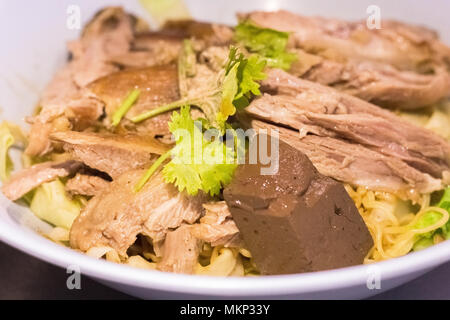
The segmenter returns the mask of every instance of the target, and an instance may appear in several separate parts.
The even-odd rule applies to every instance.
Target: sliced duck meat
[[[187,225],[183,225],[173,231],[168,232],[164,243],[162,260],[157,265],[157,269],[161,271],[178,273],[189,274],[193,274],[195,266],[197,265],[202,242],[191,233],[191,226]]]
[[[442,189],[442,181],[411,167],[400,159],[373,151],[359,144],[353,144],[347,141],[330,137],[310,134],[302,136],[297,131],[273,125],[257,120],[251,120],[251,126],[256,129],[265,129],[270,134],[276,131],[281,140],[306,154],[320,173],[351,185],[360,186],[373,190],[385,191],[393,193],[404,199],[411,199],[415,201],[420,200],[420,194],[429,193]]]
[[[241,18],[259,26],[291,32],[291,45],[299,54],[298,62],[294,63],[290,72],[306,79],[328,85],[384,107],[406,109],[420,108],[437,102],[450,94],[450,58],[450,49],[439,41],[435,33],[429,30],[392,21],[383,21],[383,28],[379,30],[369,30],[366,26],[366,22],[348,22],[331,19],[305,17],[282,11],[277,12],[256,12],[241,16]]]
[[[28,136],[28,144],[25,150],[25,154],[32,156],[43,156],[51,151],[52,147],[51,140],[49,139],[50,135],[54,129],[52,123],[44,123],[37,121],[32,124]]]
[[[2,192],[10,200],[14,201],[19,199],[40,185],[54,180],[58,178],[66,177],[73,174],[82,167],[82,163],[77,161],[69,160],[71,161],[57,162],[47,162],[34,165],[29,168],[20,171],[12,175],[10,179],[2,186]]]
[[[308,131],[317,135],[340,138],[359,144],[385,155],[395,157],[402,160],[409,165],[423,172],[428,173],[437,178],[441,178],[443,172],[450,170],[450,145],[446,140],[429,130],[412,125],[394,114],[362,100],[321,85],[297,78],[282,71],[273,69],[268,74],[268,78],[262,82],[265,90],[274,94],[267,94],[253,102],[246,110],[252,116],[299,130],[305,135]]]
[[[240,20],[246,20],[260,27],[269,28],[291,33],[291,45],[309,52],[318,52],[321,56],[344,60],[369,61],[387,63],[401,70],[424,71],[432,69],[434,64],[445,64],[450,54],[450,49],[439,41],[436,33],[423,27],[418,27],[394,21],[383,20],[383,27],[379,29],[368,29],[365,21],[351,22],[335,19],[316,17],[306,17],[286,11],[268,12],[255,11],[248,14],[240,14]]]
[[[109,61],[119,66],[123,69],[140,68],[151,67],[175,63],[178,57],[179,49],[173,53],[165,49],[161,46],[156,46],[161,52],[145,51],[130,51],[124,54],[111,58]]]
[[[241,239],[240,237],[238,228],[232,218],[231,214],[225,201],[218,202],[205,203],[203,206],[206,212],[204,216],[200,219],[200,223],[192,225],[192,233],[195,237],[211,244],[211,246],[242,247]]]
[[[72,54],[71,69],[75,83],[80,87],[84,87],[91,82],[101,77],[117,71],[119,68],[108,61],[112,58],[127,53],[131,48],[131,44],[134,38],[133,18],[120,7],[108,7],[98,13],[86,27],[80,39],[69,44],[69,48]]]
[[[56,142],[62,143],[64,150],[68,152],[72,158],[84,163],[90,167],[106,173],[114,179],[126,172],[130,170],[144,168],[148,167],[158,156],[168,151],[169,146],[162,143],[150,137],[131,133],[124,135],[68,131],[69,132],[56,132],[51,135],[51,139]]]
[[[358,97],[362,99],[386,108],[407,110],[415,109],[434,104],[446,97],[450,95],[450,74],[443,68],[438,69],[432,74],[422,74],[410,71],[401,71],[388,64],[371,62],[352,62],[342,63],[323,59],[319,64],[311,65],[309,69],[303,69],[296,64],[290,72],[303,78],[312,81],[331,86],[339,90]]]
[[[161,30],[141,33],[137,34],[133,42],[131,51],[122,55],[112,58],[111,61],[124,67],[145,67],[169,64],[177,62],[182,45],[183,39],[194,39],[197,49],[206,48],[212,46],[226,46],[230,44],[232,39],[233,33],[231,28],[223,25],[212,24],[189,20],[184,20],[180,21],[168,21]]]
[[[233,36],[233,30],[228,26],[220,24],[210,23],[191,20],[172,20],[174,21],[169,21],[162,27],[162,33],[181,36],[184,38],[193,38],[204,42],[206,46],[225,46],[231,43]]]
[[[77,173],[74,177],[68,180],[65,186],[67,192],[72,195],[95,196],[108,187],[110,181],[106,180],[99,176],[80,173]]]
[[[81,38],[68,44],[72,59],[62,70],[58,72],[44,91],[39,105],[41,110],[38,115],[29,119],[32,126],[29,138],[30,142],[26,151],[29,156],[43,156],[53,150],[49,136],[50,132],[69,130],[82,130],[91,125],[100,118],[103,113],[103,103],[91,95],[84,89],[87,84],[101,77],[120,70],[118,66],[109,62],[110,58],[127,53],[130,49],[133,38],[133,27],[132,18],[120,8],[112,7],[105,9],[98,13],[85,29]]]
[[[84,251],[97,246],[109,246],[116,250],[121,256],[126,256],[127,249],[135,242],[138,234],[142,234],[151,237],[153,241],[163,240],[169,230],[175,229],[184,223],[192,224],[201,216],[203,197],[190,197],[180,192],[171,184],[166,184],[160,174],[154,175],[141,191],[135,193],[134,189],[146,170],[127,171],[112,182],[103,191],[92,198],[75,221],[70,232],[70,239],[71,247]]]
[[[267,148],[271,153],[275,152],[279,160],[278,172],[264,176],[262,168],[266,166],[261,163],[240,165],[237,169],[232,183],[225,188],[224,197],[245,244],[252,254],[255,264],[262,274],[286,274],[325,270],[361,264],[373,244],[372,238],[352,199],[350,198],[342,184],[319,173],[305,154],[284,142],[279,141],[277,150]],[[263,140],[259,134],[259,148],[263,148],[261,144],[268,141],[267,137]]]
[[[49,137],[50,133],[56,131],[61,131],[73,129],[84,129],[95,123],[103,112],[103,103],[95,98],[89,97],[86,91],[79,88],[73,81],[70,66],[67,66],[58,72],[46,88],[39,103],[40,111],[36,116],[28,118],[27,121],[31,124],[31,128],[29,136],[29,144],[26,150],[27,154],[33,156],[43,156],[52,150],[52,146]]]
[[[179,95],[177,69],[176,65],[166,65],[137,69],[124,70],[99,79],[89,85],[89,89],[97,98],[105,103],[107,116],[111,116],[114,112],[121,104],[132,89],[139,89],[141,93],[137,101],[125,116],[125,119],[130,119],[152,109],[179,99]],[[141,123],[136,126],[137,130],[143,132],[156,135],[163,135],[169,133],[167,122],[170,118],[170,113],[166,113],[147,120]]]

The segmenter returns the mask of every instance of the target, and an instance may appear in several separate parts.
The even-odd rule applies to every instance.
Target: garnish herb
[[[247,106],[252,96],[261,94],[258,81],[262,80],[267,76],[263,71],[267,62],[257,55],[252,55],[247,58],[232,47],[225,67],[218,75],[217,87],[196,97],[186,97],[178,101],[157,108],[136,117],[132,121],[139,122],[161,113],[180,108],[180,112],[173,113],[169,128],[175,139],[176,144],[173,149],[159,158],[151,167],[136,186],[135,190],[139,191],[163,163],[171,157],[171,161],[165,164],[162,172],[164,179],[167,183],[173,183],[180,191],[185,191],[191,195],[196,195],[200,190],[213,196],[218,195],[223,187],[231,181],[234,171],[237,167],[236,152],[225,144],[223,135],[227,129],[233,131],[227,121],[229,117],[235,114],[236,110]],[[201,109],[205,115],[206,119],[192,119],[189,105],[194,105]],[[195,73],[195,69],[187,68],[186,60],[179,60],[184,61],[181,73],[188,77]],[[207,140],[204,136],[203,129],[207,129],[214,139]],[[192,55],[189,48],[189,42],[185,42],[184,47],[185,54]],[[233,132],[233,142],[239,148],[243,148],[238,143]]]
[[[243,21],[236,26],[235,31],[234,40],[242,45],[250,51],[250,52],[259,54],[261,56],[267,61],[267,65],[271,67],[278,68],[286,70],[290,69],[292,63],[297,60],[297,54],[287,51],[287,46],[289,37],[289,33],[266,28],[261,28],[254,25],[247,21]]]
[[[140,90],[136,89],[134,89],[126,98],[121,105],[114,113],[112,117],[112,124],[114,127],[118,125],[122,119],[130,109],[137,100],[138,99],[140,94]]]
[[[252,95],[258,95],[260,94],[258,81],[265,79],[266,75],[263,71],[266,64],[264,60],[257,55],[252,55],[247,59],[242,53],[238,54],[236,48],[232,47],[225,67],[218,75],[217,86],[194,97],[189,95],[179,100],[134,117],[132,121],[136,123],[168,111],[174,110],[186,105],[194,105],[201,109],[205,115],[211,126],[219,129],[223,132],[226,120],[236,112],[236,108],[243,108],[247,106]]]

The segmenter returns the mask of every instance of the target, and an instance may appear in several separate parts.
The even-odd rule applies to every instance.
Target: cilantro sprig
[[[217,84],[213,89],[209,89],[194,96],[189,95],[177,101],[151,110],[132,119],[133,122],[137,123],[166,112],[178,109],[186,105],[194,105],[201,109],[205,116],[212,126],[223,130],[228,117],[234,115],[237,108],[243,108],[247,106],[252,96],[260,94],[259,85],[258,81],[265,79],[266,75],[263,71],[266,64],[265,60],[257,55],[252,55],[247,58],[241,53],[238,54],[237,48],[232,47],[226,64],[223,70],[218,75]],[[184,71],[185,66],[181,67]]]
[[[162,172],[163,177],[166,183],[172,183],[177,187],[180,192],[186,191],[189,195],[196,195],[200,190],[212,196],[218,195],[223,186],[229,183],[237,166],[235,159],[236,155],[233,149],[227,147],[220,138],[209,141],[204,138],[202,122],[193,120],[190,114],[190,106],[184,106],[177,112],[173,113],[169,128],[175,139],[176,144],[174,148],[167,153],[161,156],[150,168],[135,187],[136,192],[140,190],[162,164],[171,157],[171,160],[163,167]],[[219,132],[216,136],[220,136]]]
[[[261,28],[248,21],[243,21],[237,25],[235,29],[234,40],[242,45],[252,53],[256,53],[265,59],[269,67],[280,68],[286,70],[290,69],[292,63],[297,60],[297,54],[287,51],[287,46],[289,37],[289,33],[267,28]]]
[[[180,109],[180,112],[173,112],[169,128],[175,139],[176,145],[172,150],[162,156],[153,164],[135,187],[135,191],[139,191],[164,162],[166,163],[161,171],[165,182],[174,184],[180,192],[186,191],[189,195],[195,195],[200,191],[214,196],[219,194],[221,189],[230,182],[237,165],[236,156],[242,149],[233,131],[233,138],[234,144],[240,151],[236,153],[224,143],[224,132],[232,128],[227,122],[229,117],[235,114],[237,110],[245,107],[249,104],[252,97],[261,94],[259,81],[265,79],[266,75],[263,71],[266,65],[266,60],[255,54],[247,57],[236,48],[232,47],[224,67],[218,75],[217,86],[195,97],[189,96],[189,92],[184,90],[185,97],[179,100],[152,110],[133,119],[136,123],[164,112]],[[195,76],[195,63],[192,48],[189,42],[185,42],[183,52],[179,60],[179,79]],[[191,104],[201,109],[206,118],[201,121],[196,121],[191,117],[190,110]],[[215,138],[210,140],[204,138],[204,129],[210,130]],[[184,88],[180,82],[180,88]]]

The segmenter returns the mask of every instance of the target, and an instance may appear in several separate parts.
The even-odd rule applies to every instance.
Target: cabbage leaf
[[[438,229],[424,234],[418,235],[414,245],[413,250],[416,251],[426,248],[433,245],[433,237],[437,234],[442,235],[445,239],[450,240],[450,220],[445,225]],[[425,228],[434,224],[442,218],[442,214],[433,211],[429,211],[418,221],[414,227],[420,229]],[[444,191],[444,193],[438,204],[435,206],[447,210],[450,214],[450,187],[447,187]]]
[[[5,121],[0,124],[0,179],[3,183],[8,180],[12,171],[14,168],[12,161],[9,155],[9,149],[15,144],[20,144],[24,145],[26,143],[26,139],[20,127],[14,124]]]
[[[77,201],[71,199],[67,196],[64,185],[58,178],[57,180],[43,184],[36,189],[30,205],[30,209],[37,217],[50,223],[55,226],[64,228],[70,230],[73,222],[80,212],[81,208],[81,204]]]

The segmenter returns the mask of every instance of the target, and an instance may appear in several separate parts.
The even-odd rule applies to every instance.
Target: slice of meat
[[[54,129],[52,123],[43,123],[38,121],[33,123],[30,129],[28,136],[28,144],[25,150],[25,154],[32,156],[42,156],[46,154],[52,150],[52,146],[51,142],[49,138],[51,133]]]
[[[79,173],[77,173],[76,176],[68,180],[65,186],[67,192],[73,195],[94,196],[100,193],[103,189],[107,188],[110,182],[98,176]]]
[[[450,169],[450,144],[443,138],[426,129],[415,126],[405,121],[394,114],[362,100],[321,85],[297,78],[282,71],[273,69],[268,74],[268,78],[262,82],[265,90],[276,95],[266,95],[254,101],[246,110],[249,114],[256,117],[303,131],[311,131],[315,134],[323,136],[335,137],[348,140],[354,143],[361,144],[368,148],[388,156],[396,157],[413,167],[438,178],[442,178],[442,173]]]
[[[98,13],[85,29],[81,38],[68,44],[72,59],[62,70],[58,72],[44,91],[39,105],[41,110],[38,115],[30,119],[32,126],[29,146],[25,152],[30,156],[43,156],[52,150],[49,134],[55,131],[61,131],[59,124],[64,119],[68,124],[64,126],[64,130],[82,130],[96,122],[103,113],[103,103],[91,96],[85,89],[86,85],[96,79],[119,70],[118,66],[109,62],[110,58],[127,53],[130,49],[133,38],[133,29],[132,18],[120,8],[110,7]]]
[[[157,265],[157,269],[162,271],[187,274],[192,274],[196,265],[197,265],[201,245],[201,241],[192,235],[191,230],[191,226],[184,225],[173,231],[168,232],[164,243],[162,260]]]
[[[352,199],[348,195],[343,185],[334,180],[319,173],[305,154],[284,142],[279,141],[276,150],[270,148],[273,141],[269,141],[270,154],[276,153],[279,163],[278,169],[275,173],[268,175],[261,174],[267,165],[261,163],[240,165],[237,169],[233,181],[224,189],[224,197],[246,246],[250,251],[258,269],[263,274],[284,274],[317,271],[345,267],[362,263],[373,244],[372,238]],[[264,148],[269,138],[262,139],[260,134],[258,148]]]
[[[209,243],[213,246],[238,247],[242,246],[238,228],[232,218],[231,214],[224,200],[220,202],[205,203],[203,206],[206,212],[204,216],[200,219],[200,223],[192,225],[192,234],[199,239]]]
[[[111,58],[128,52],[131,48],[131,44],[134,38],[133,22],[133,18],[120,7],[108,7],[98,13],[84,29],[81,39],[70,43],[70,48],[72,55],[71,68],[74,81],[78,86],[83,87],[95,80],[118,70],[118,67],[108,62]]]
[[[125,67],[146,67],[176,63],[182,46],[183,39],[194,39],[196,46],[200,49],[212,46],[225,46],[231,43],[233,34],[232,29],[226,26],[189,20],[187,21],[170,21],[161,29],[157,31],[146,32],[137,34],[133,42],[131,51],[123,55],[111,58],[113,62]]]
[[[370,102],[387,108],[408,110],[415,109],[434,104],[446,97],[450,94],[450,74],[444,69],[440,68],[435,70],[434,74],[422,74],[410,71],[401,71],[388,64],[371,62],[349,62],[345,63],[328,60],[323,60],[315,64],[303,67],[301,62],[297,62],[289,72],[308,80],[331,86],[339,90],[350,94]],[[303,60],[303,55],[298,58]]]
[[[138,234],[142,234],[151,237],[155,237],[162,241],[169,230],[175,229],[184,223],[192,224],[201,216],[203,197],[190,197],[180,192],[171,184],[166,184],[160,174],[154,175],[141,191],[136,193],[134,188],[145,172],[145,170],[133,170],[125,173],[110,183],[108,187],[91,199],[73,224],[70,234],[70,247],[84,251],[97,246],[109,246],[116,250],[121,256],[126,256],[127,249],[135,242]]]
[[[434,74],[421,74],[409,71],[399,71],[391,66],[386,64],[364,62],[354,64],[346,64],[343,77],[331,85],[335,88],[365,100],[381,106],[393,109],[415,109],[434,104],[446,97],[450,94],[450,76],[448,72],[442,68],[436,70]]]
[[[289,72],[306,79],[328,85],[384,107],[406,109],[420,108],[437,102],[450,94],[450,84],[449,65],[450,49],[440,42],[435,34],[426,29],[384,20],[382,30],[370,30],[365,26],[365,22],[348,22],[330,19],[305,17],[281,11],[273,13],[256,12],[242,17],[258,25],[285,31],[292,31],[292,44],[300,56]]]
[[[2,187],[3,194],[9,199],[13,201],[17,200],[35,188],[43,184],[54,180],[60,177],[66,177],[78,171],[82,166],[81,162],[70,160],[71,161],[57,162],[47,162],[34,165],[31,167],[20,171],[12,175],[10,179]]]
[[[176,65],[166,65],[137,69],[131,69],[118,72],[97,80],[90,85],[89,89],[97,98],[105,103],[107,115],[111,116],[114,112],[121,104],[132,89],[140,89],[140,95],[138,100],[132,107],[126,115],[124,119],[129,119],[144,112],[179,99],[179,95],[177,69]],[[163,135],[169,133],[167,123],[170,118],[170,113],[166,113],[147,120],[137,125],[138,131],[142,131],[148,133]]]
[[[78,87],[73,81],[70,66],[67,66],[58,72],[43,92],[40,103],[40,110],[39,114],[27,120],[32,124],[29,136],[29,144],[26,150],[27,154],[33,156],[42,156],[53,150],[49,136],[51,132],[56,131],[73,129],[83,129],[93,124],[103,113],[103,103],[94,98],[88,96],[86,92]]]
[[[383,25],[381,29],[368,29],[365,21],[351,22],[335,19],[316,17],[306,17],[282,10],[275,12],[266,12],[258,11],[240,15],[240,20],[247,20],[260,27],[270,28],[291,33],[291,45],[309,52],[319,53],[322,57],[330,57],[335,59],[361,61],[369,61],[387,63],[401,70],[428,71],[435,64],[446,64],[446,60],[450,55],[450,49],[439,41],[436,33],[426,28],[409,25],[395,21],[383,20]]]
[[[174,21],[169,21],[163,26],[162,31],[166,34],[177,36],[181,36],[183,38],[193,38],[204,42],[206,46],[225,46],[231,43],[233,36],[233,29],[225,25],[203,22],[192,20],[172,20]]]
[[[253,120],[250,125],[256,129],[266,129],[270,135],[277,132],[281,140],[306,154],[321,174],[353,185],[365,187],[371,190],[379,190],[393,193],[404,199],[411,199],[416,201],[420,199],[420,194],[427,193],[442,189],[442,181],[434,178],[427,174],[416,170],[397,158],[384,155],[358,144],[353,144],[346,141],[334,138],[312,135],[301,136],[298,132],[259,121]]]
[[[144,168],[150,165],[155,159],[156,155],[160,155],[168,151],[169,146],[159,142],[151,137],[134,134],[120,135],[69,131],[53,133],[51,137],[54,141],[62,143],[64,148],[71,156],[74,159],[84,163],[90,167],[106,173],[114,179],[118,177],[127,171],[134,169]]]
[[[151,67],[175,63],[178,57],[178,53],[179,49],[172,55],[168,50],[161,46],[157,46],[161,52],[143,51],[130,51],[124,54],[118,56],[112,57],[109,61],[119,66],[123,69],[138,68],[142,68]]]

